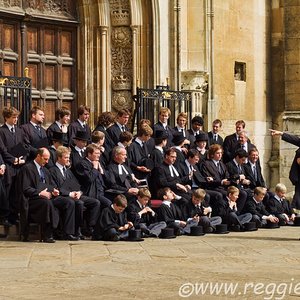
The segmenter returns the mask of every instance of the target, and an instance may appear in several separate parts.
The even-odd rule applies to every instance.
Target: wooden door
[[[29,24],[26,26],[27,46],[27,65],[29,69],[29,75],[32,79],[32,99],[34,104],[44,107],[46,114],[46,123],[53,122],[55,115],[55,110],[62,105],[67,106],[72,111],[74,107],[75,94],[76,88],[76,70],[75,66],[76,58],[76,28],[63,28],[58,26],[37,24]]]
[[[25,67],[29,67],[29,76],[32,80],[32,104],[40,106],[44,108],[46,117],[46,126],[55,120],[55,111],[58,107],[67,106],[73,113],[77,106],[75,102],[76,88],[76,70],[77,38],[76,3],[70,0],[66,0],[65,6],[53,5],[57,2],[46,1],[35,4],[22,3],[19,14],[11,13],[14,11],[12,1],[5,5],[0,3],[0,70],[3,76],[24,76],[24,71]],[[29,18],[27,14],[31,14]]]

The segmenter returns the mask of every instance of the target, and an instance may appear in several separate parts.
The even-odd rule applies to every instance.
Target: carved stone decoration
[[[131,47],[132,42],[131,29],[128,27],[114,27],[112,31],[112,42],[114,47],[120,47],[122,48]]]
[[[130,6],[128,1],[122,0],[110,0],[110,7],[111,25],[114,26],[130,26]]]
[[[117,111],[123,109],[127,109],[131,110],[132,109],[132,105],[131,92],[129,91],[121,91],[117,92],[113,92],[112,103],[112,107]]]
[[[112,81],[112,88],[115,90],[129,90],[131,89],[131,85],[132,79],[129,75],[124,74],[121,74],[113,76]]]
[[[22,11],[29,15],[43,17],[43,16],[60,18],[72,20],[77,20],[76,1],[70,0],[24,0],[26,1],[18,0],[0,0],[0,11],[2,7],[8,10],[13,10],[17,7]]]
[[[132,109],[133,106],[131,93],[133,72],[132,51],[132,30],[130,27],[130,7],[129,0],[110,0],[111,29],[111,71],[112,101],[112,108],[115,110],[119,110],[123,108]]]

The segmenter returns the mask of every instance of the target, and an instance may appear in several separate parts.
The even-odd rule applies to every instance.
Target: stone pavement
[[[0,299],[149,299],[184,299],[178,294],[181,286],[181,295],[193,299],[300,299],[300,259],[299,248],[300,227],[283,227],[279,229],[261,229],[255,232],[235,233],[224,235],[211,234],[199,237],[180,236],[175,239],[146,239],[142,242],[112,242],[80,241],[76,242],[58,241],[54,244],[46,244],[35,242],[0,241]]]

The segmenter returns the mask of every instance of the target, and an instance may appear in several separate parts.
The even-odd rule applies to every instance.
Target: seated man
[[[115,197],[113,201],[113,204],[103,209],[101,213],[95,228],[92,239],[95,240],[99,240],[101,239],[109,241],[118,241],[121,239],[128,237],[128,230],[133,227],[133,223],[127,221],[126,213],[125,210],[127,206],[127,200],[125,196],[120,194]]]
[[[22,183],[21,187],[24,199],[23,199],[22,204],[26,206],[26,202],[28,202],[28,215],[30,219],[42,225],[42,229],[43,241],[47,243],[55,243],[52,234],[53,229],[57,227],[59,219],[59,216],[56,208],[63,213],[63,230],[64,238],[68,239],[71,238],[74,232],[75,212],[75,203],[70,199],[59,196],[59,191],[54,187],[55,185],[48,170],[44,168],[50,157],[49,151],[45,148],[41,148],[37,150],[37,154],[35,159],[23,167],[20,174]],[[23,231],[23,240],[28,241],[28,231]],[[27,226],[27,221],[25,220],[26,224],[22,224]]]
[[[252,217],[251,213],[242,213],[238,210],[237,201],[240,192],[238,188],[234,186],[229,186],[227,190],[227,195],[220,209],[220,216],[221,216],[224,223],[228,224],[229,230],[234,231],[239,231],[244,229],[244,224],[250,222],[252,218]]]
[[[86,196],[97,199],[101,202],[101,208],[106,207],[111,205],[111,201],[105,196],[105,191],[106,187],[105,182],[105,171],[101,166],[99,161],[101,153],[100,149],[94,144],[89,144],[86,149],[86,157],[78,164],[76,168],[78,176],[79,181],[81,185],[83,193]]]
[[[286,196],[287,189],[285,185],[281,183],[278,183],[275,187],[275,195],[270,197],[267,203],[267,209],[272,215],[276,216],[279,220],[279,224],[282,225],[292,225],[295,218],[295,213],[294,215],[293,210],[289,201],[285,199],[285,194]]]
[[[130,168],[126,165],[127,153],[126,149],[118,146],[113,149],[112,154],[112,162],[108,165],[107,170],[108,173],[107,178],[109,182],[108,185],[111,188],[107,190],[107,193],[111,193],[112,195],[123,194],[128,198],[128,201],[135,200],[138,192],[137,184],[138,180],[135,177]]]
[[[141,188],[138,193],[136,201],[133,201],[128,205],[127,210],[128,216],[128,220],[131,221],[136,229],[141,229],[145,237],[151,236],[154,237],[158,237],[161,232],[161,230],[167,226],[165,222],[157,222],[157,215],[148,205],[151,198],[151,192],[146,188]]]
[[[188,184],[189,180],[189,176],[181,176],[179,171],[174,165],[177,157],[176,150],[171,148],[166,151],[163,164],[160,166],[154,169],[154,174],[155,184],[153,185],[155,190],[162,188],[168,187],[177,195],[181,198],[176,201],[179,205],[183,207],[188,201],[191,197],[191,186]]]
[[[75,236],[81,239],[85,239],[84,238],[81,233],[81,228],[84,224],[83,211],[86,210],[88,215],[87,222],[88,230],[92,232],[99,216],[100,210],[100,202],[96,199],[83,195],[83,193],[80,189],[80,185],[77,179],[69,167],[70,167],[70,152],[69,148],[62,146],[57,148],[56,154],[57,160],[54,166],[50,170],[51,175],[54,182],[62,197],[70,198],[75,204]]]
[[[221,224],[222,222],[222,218],[218,216],[210,217],[212,212],[212,208],[208,205],[210,204],[205,201],[205,197],[206,193],[205,190],[199,188],[193,191],[193,192],[191,201],[185,206],[184,211],[185,219],[189,221],[191,219],[193,219],[198,216],[199,217],[199,221],[198,225],[199,225],[203,226],[204,232],[207,233],[211,233],[215,230],[215,226]]]
[[[195,216],[189,219],[190,220],[185,220],[182,212],[178,206],[173,203],[175,200],[176,195],[174,193],[169,187],[165,187],[158,191],[158,199],[163,200],[162,204],[158,209],[158,221],[164,221],[167,225],[167,227],[174,228],[175,235],[190,234],[190,228],[198,225],[199,221],[199,216]]]
[[[223,201],[223,197],[221,193],[210,189],[206,189],[207,185],[206,180],[202,174],[199,170],[198,165],[200,158],[200,153],[195,149],[190,149],[187,154],[187,158],[183,164],[179,168],[180,175],[183,177],[188,176],[189,178],[188,184],[190,185],[193,190],[200,188],[205,189],[206,194],[205,197],[205,202],[211,204],[213,211],[213,215],[217,215],[218,209],[220,205]]]
[[[252,221],[256,223],[257,227],[263,227],[267,224],[267,220],[273,223],[278,223],[279,219],[267,211],[262,201],[263,201],[264,198],[266,193],[266,189],[262,187],[256,187],[254,190],[254,195],[253,197],[249,197],[244,208],[244,212],[247,213],[251,213],[252,215]]]

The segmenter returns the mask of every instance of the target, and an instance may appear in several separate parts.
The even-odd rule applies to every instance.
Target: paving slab
[[[180,236],[175,239],[146,239],[141,242],[110,242],[85,240],[76,242],[58,241],[54,244],[47,244],[36,242],[0,241],[0,299],[134,299],[236,299],[300,299],[300,262],[299,248],[300,227],[281,227],[280,229],[266,230],[261,229],[254,232],[231,233],[224,235],[209,234],[199,237]]]

